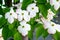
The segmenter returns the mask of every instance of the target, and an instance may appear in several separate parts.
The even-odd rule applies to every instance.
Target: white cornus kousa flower
[[[54,15],[55,15],[51,10],[50,8],[48,11],[47,20],[50,20],[48,21],[52,20]]]
[[[60,0],[50,0],[50,4],[53,6],[54,5],[55,10],[58,10],[60,6]]]
[[[17,15],[14,11],[13,8],[10,8],[10,11],[5,14],[5,19],[8,19],[8,21],[11,25],[14,21],[14,19],[17,19]]]
[[[50,34],[55,34],[57,30],[59,33],[60,31],[60,25],[53,22],[50,22],[48,30],[49,35]]]
[[[57,30],[59,33],[60,31],[60,25],[53,22],[47,20],[43,18],[41,18],[42,21],[44,25],[45,30],[46,29],[48,29],[48,33],[51,34],[55,34]]]
[[[26,22],[30,21],[30,19],[29,12],[25,10],[17,9],[16,12],[18,15],[18,20],[20,21],[25,20]]]
[[[38,7],[37,8],[36,3],[33,3],[29,5],[28,4],[27,11],[30,12],[30,16],[31,18],[35,17],[37,12],[39,12]]]
[[[24,36],[25,36],[29,33],[27,32],[31,30],[30,25],[25,22],[26,21],[21,21],[20,24],[20,26],[18,26],[18,31]]]

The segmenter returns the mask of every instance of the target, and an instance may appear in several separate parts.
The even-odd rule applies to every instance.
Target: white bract
[[[5,19],[8,19],[8,21],[11,25],[14,21],[14,19],[17,19],[17,15],[14,11],[13,8],[10,8],[10,11],[5,14]]]
[[[48,33],[51,34],[55,34],[57,30],[59,33],[60,31],[60,25],[53,22],[47,20],[43,18],[41,18],[41,19],[44,24],[44,28],[47,29],[48,29]]]
[[[35,17],[37,12],[39,12],[38,8],[35,3],[33,3],[29,5],[28,4],[27,11],[30,12],[30,16],[31,18]]]
[[[0,15],[0,19],[1,18],[4,16]]]
[[[55,10],[58,10],[60,6],[60,0],[50,0],[50,4],[53,6],[54,5]]]
[[[20,0],[20,2],[23,2],[23,0]]]
[[[27,32],[31,30],[29,23],[28,25],[25,21],[21,21],[23,22],[20,22],[20,26],[18,26],[18,31],[24,36],[25,36],[29,33]]]
[[[48,11],[47,20],[50,20],[48,21],[52,20],[54,15],[55,15],[51,10],[50,8]]]
[[[26,22],[30,21],[30,19],[29,12],[25,10],[17,9],[16,12],[18,15],[18,20],[20,21],[25,20]]]
[[[0,36],[2,36],[2,27],[0,30]]]

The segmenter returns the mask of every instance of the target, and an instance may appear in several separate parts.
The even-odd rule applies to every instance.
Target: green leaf
[[[46,31],[45,29],[42,35],[45,39],[48,35],[47,29]]]
[[[4,39],[5,40],[6,40],[10,37],[14,35],[13,34],[11,30],[10,31],[7,25],[6,24],[2,31],[2,35]]]
[[[11,10],[7,7],[8,8],[3,9],[3,13],[6,13],[10,11]]]
[[[12,5],[12,0],[7,1],[9,0],[5,0],[5,3],[6,7],[11,7]]]
[[[2,4],[2,0],[0,0],[0,4]]]
[[[31,29],[28,34],[28,38],[31,40],[32,40],[33,36],[33,31]]]
[[[23,10],[25,10],[28,5],[32,3],[33,0],[23,0],[22,7]]]
[[[35,18],[38,19],[40,18],[39,13],[37,13]]]
[[[54,40],[60,40],[60,33],[58,32],[56,32],[53,36]]]
[[[7,22],[5,18],[3,17],[1,18],[0,19],[0,28],[2,28],[6,23]]]
[[[50,9],[54,12],[52,13],[57,14],[58,10],[57,12],[54,8],[54,6],[50,6],[52,7]]]
[[[47,11],[50,7],[50,5],[48,4],[37,4],[39,8],[40,11],[45,18],[47,18],[48,11]]]
[[[20,0],[14,0],[14,4],[17,3],[19,3]]]
[[[8,26],[10,30],[14,28],[14,25],[12,24],[7,24],[10,26]]]
[[[46,3],[46,0],[36,0],[38,4],[39,3]]]
[[[16,32],[14,36],[14,40],[22,40],[22,35],[21,37],[20,33]]]
[[[36,38],[40,37],[44,31],[44,29],[42,24],[39,24],[35,27],[37,27],[36,30]]]
[[[0,5],[0,15],[4,15],[3,11]]]
[[[10,30],[11,30],[18,27],[19,25],[19,23],[16,19],[12,24],[8,23],[7,23]]]

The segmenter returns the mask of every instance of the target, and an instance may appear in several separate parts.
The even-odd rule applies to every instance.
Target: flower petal
[[[28,31],[32,30],[31,29],[29,24],[25,24],[25,29]]]
[[[14,22],[14,18],[11,16],[8,18],[8,22],[11,24]]]
[[[48,21],[52,20],[54,15],[55,15],[51,10],[50,8],[48,11],[47,19],[50,20]]]
[[[55,34],[56,32],[56,31],[53,27],[49,27],[51,28],[48,28],[48,33],[51,34]]]
[[[21,27],[23,26],[18,26],[18,29],[16,29],[20,32],[18,33],[22,33],[23,28]]]
[[[44,25],[44,29],[46,29],[50,27],[51,25],[50,21],[49,21],[42,17],[41,19]]]
[[[16,19],[17,19],[17,15],[18,14],[14,13],[11,15]]]
[[[60,32],[60,25],[56,25],[54,28],[59,32]]]
[[[28,30],[27,32],[24,28],[22,31],[22,35],[25,36],[28,34]]]
[[[50,0],[50,4],[53,6],[55,4],[56,0]]]
[[[4,16],[0,15],[0,19],[1,18]]]
[[[30,16],[26,15],[24,15],[24,19],[26,22],[30,21]]]
[[[21,26],[24,26],[26,23],[26,21],[22,21],[20,22]]]
[[[18,15],[18,21],[22,21],[23,17],[22,15]]]
[[[36,13],[34,12],[30,12],[30,17],[32,18],[36,16]]]
[[[8,11],[5,15],[5,19],[9,18],[10,17],[10,13]]]
[[[55,10],[58,10],[60,6],[59,2],[56,2],[54,5]]]

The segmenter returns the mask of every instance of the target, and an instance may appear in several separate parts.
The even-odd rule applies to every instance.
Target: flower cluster
[[[44,17],[41,17],[41,19],[44,25],[44,29],[47,29],[48,33],[51,34],[55,34],[57,30],[59,33],[60,31],[60,25],[55,23],[51,21],[53,18],[54,14],[55,15],[49,8],[47,18],[46,20]]]
[[[18,7],[16,10],[16,11],[15,13],[12,6],[10,9],[10,11],[5,14],[5,19],[7,19],[10,24],[12,24],[16,18],[20,23],[20,27],[19,25],[17,29],[23,36],[25,36],[29,33],[27,32],[31,30],[30,24],[26,23],[29,22],[31,18],[34,18],[39,11],[38,6],[37,8],[36,3],[31,3],[33,4],[29,4],[26,9],[27,10],[22,10],[21,7],[23,5],[19,5],[19,7],[17,5],[13,5]],[[44,24],[44,28],[47,29],[48,33],[51,34],[55,34],[57,30],[59,33],[60,31],[60,25],[55,23],[50,20],[52,20],[54,15],[55,15],[54,12],[50,11],[52,10],[50,9],[49,8],[47,18],[46,20],[42,15],[42,13],[40,13],[40,16],[42,16],[41,18],[36,20],[37,21],[40,23],[42,23]],[[60,0],[56,1],[58,0],[50,0],[51,7],[52,6],[54,6],[55,10],[58,10],[60,6]],[[48,1],[49,0],[47,0],[47,1]],[[40,21],[40,19],[41,19],[41,20]],[[41,21],[42,21],[43,22],[41,22]]]
[[[13,9],[11,6],[9,13],[8,11],[5,15],[5,20],[6,18],[11,25],[14,21],[14,19],[16,19],[20,22],[20,26],[18,26],[18,31],[24,36],[25,36],[29,33],[27,32],[31,30],[30,25],[26,22],[29,22],[31,18],[33,18],[37,15],[35,14],[39,12],[38,8],[35,3],[31,3],[33,4],[28,5],[26,10],[22,10],[21,8],[17,8],[15,13]],[[21,7],[21,6],[20,5],[20,7]]]

